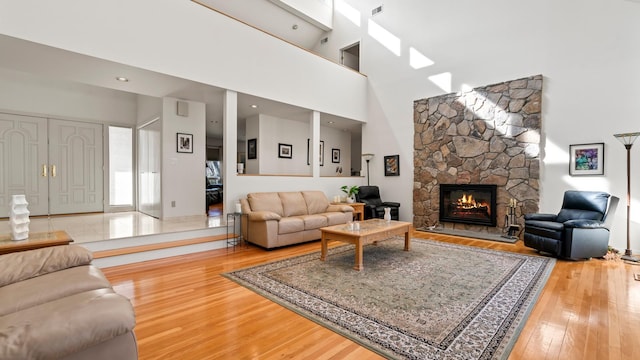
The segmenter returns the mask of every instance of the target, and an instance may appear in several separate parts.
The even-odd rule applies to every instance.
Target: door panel
[[[103,199],[103,126],[99,124],[86,123],[62,120],[49,119],[49,168],[50,172],[49,189],[49,214],[59,214],[89,212],[100,212],[104,210]]]
[[[11,195],[20,194],[26,195],[29,210],[31,215],[48,215],[48,192],[47,141],[47,119],[43,118],[0,113],[0,170],[0,217],[8,217],[9,206]]]
[[[161,122],[155,121],[140,128],[138,132],[138,180],[139,190],[138,194],[139,198],[139,211],[153,217],[160,218],[162,214],[161,203]]]

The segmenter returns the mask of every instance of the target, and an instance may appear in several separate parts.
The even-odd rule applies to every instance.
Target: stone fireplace
[[[539,186],[541,113],[543,76],[537,75],[529,77],[476,88],[468,92],[448,94],[414,101],[414,158],[413,223],[417,229],[437,226],[442,229],[463,230],[497,234],[504,233],[507,225],[505,216],[511,203],[515,200],[516,224],[524,225],[523,213],[539,212]],[[440,217],[441,202],[448,201],[451,206],[452,199],[441,199],[441,188],[451,185],[495,185],[495,205],[491,204],[491,216],[495,215],[495,222],[492,218],[485,222],[451,221],[451,216]]]
[[[439,221],[443,222],[482,225],[495,227],[497,222],[496,209],[496,185],[470,184],[440,184],[439,209]]]

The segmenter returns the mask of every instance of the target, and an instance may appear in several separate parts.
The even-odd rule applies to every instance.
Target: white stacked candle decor
[[[29,216],[30,213],[27,207],[28,203],[26,200],[25,195],[12,195],[10,203],[9,220],[11,231],[11,236],[12,240],[23,240],[29,238],[29,225],[30,221]]]

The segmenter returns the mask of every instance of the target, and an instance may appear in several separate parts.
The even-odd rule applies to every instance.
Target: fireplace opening
[[[491,226],[496,227],[496,197],[497,185],[467,184],[440,184],[439,218],[440,222],[449,222]]]

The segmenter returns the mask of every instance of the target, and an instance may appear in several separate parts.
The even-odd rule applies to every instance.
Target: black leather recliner
[[[619,199],[605,192],[589,191],[579,191],[571,190],[565,192],[562,207],[558,214],[525,214],[524,242],[525,246],[533,248],[541,252],[562,258],[575,259],[587,259],[593,257],[602,257],[607,253],[609,238],[609,223],[604,223],[607,218],[612,219]]]
[[[360,186],[357,194],[356,195],[356,201],[364,204],[364,219],[379,218],[384,218],[384,208],[389,207],[392,220],[399,220],[399,211],[400,203],[396,202],[383,202],[381,199],[378,186]]]

